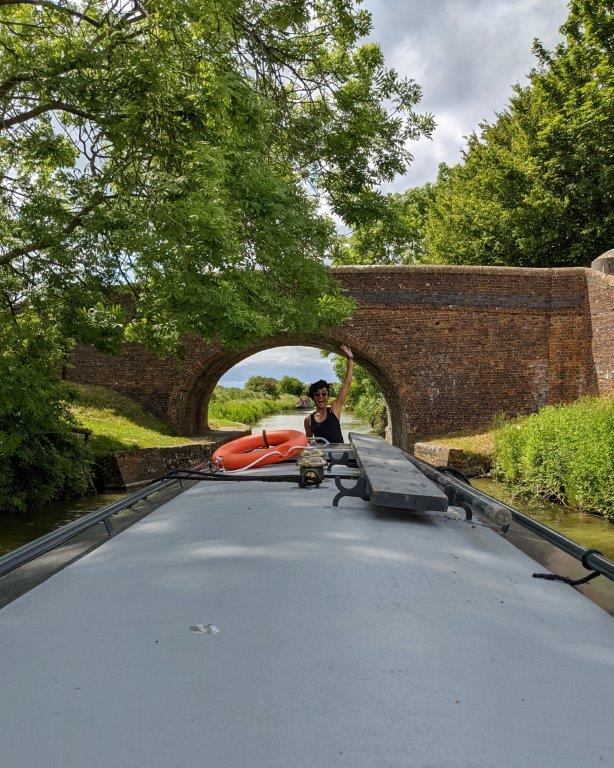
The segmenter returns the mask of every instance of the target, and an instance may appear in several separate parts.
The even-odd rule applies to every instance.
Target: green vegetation
[[[345,403],[346,407],[351,410],[364,422],[368,423],[377,435],[384,436],[387,423],[387,408],[385,400],[377,384],[371,375],[361,366],[354,364],[352,383]],[[338,378],[343,379],[347,362],[345,357],[340,355],[334,355],[333,366]],[[334,397],[332,391],[330,396]]]
[[[555,499],[579,510],[600,514],[614,522],[614,400],[606,398],[585,398],[568,405],[549,406],[530,416],[507,423],[495,433],[495,476],[512,485],[522,494]]]
[[[43,504],[53,500],[83,494],[88,490],[90,482],[90,459],[81,439],[70,431],[77,424],[67,407],[59,381],[48,374],[61,362],[61,339],[54,337],[41,321],[34,317],[22,314],[17,322],[0,324],[0,510],[21,512],[32,506]]]
[[[218,386],[214,391],[209,407],[209,420],[211,424],[220,419],[247,424],[252,424],[269,415],[293,408],[296,403],[296,397],[292,395],[283,395],[277,399],[254,397],[254,392],[247,389],[238,390],[241,396],[237,398],[237,388],[226,388]]]
[[[462,450],[467,458],[467,464],[482,467],[485,472],[491,467],[494,453],[495,437],[495,428],[487,431],[458,433],[439,437],[430,438],[424,442],[434,445],[442,445],[451,448]]]
[[[281,393],[291,394],[299,397],[307,393],[309,385],[301,381],[296,377],[285,375],[279,380],[279,389]]]
[[[0,8],[0,335],[12,340],[3,350],[10,400],[2,406],[3,454],[0,475],[3,497],[25,506],[62,494],[80,484],[82,448],[70,437],[70,419],[53,378],[78,340],[115,352],[123,341],[140,341],[157,351],[181,353],[181,339],[186,332],[236,348],[277,332],[315,332],[350,315],[354,304],[342,296],[326,265],[337,237],[331,219],[321,212],[321,200],[350,227],[378,216],[383,199],[377,187],[407,169],[411,156],[406,141],[430,135],[434,120],[416,112],[421,88],[387,67],[379,45],[370,41],[371,17],[356,1],[218,0],[214,3],[153,0],[149,3],[90,0],[86,3],[58,2],[6,2]],[[35,327],[45,326],[47,367],[33,344],[17,341]],[[30,388],[25,385],[30,368],[34,372]]]
[[[140,448],[177,446],[200,441],[194,438],[176,436],[168,424],[158,419],[128,398],[112,390],[102,387],[62,382],[62,389],[74,420],[81,426],[91,430],[93,434],[88,441],[88,447],[94,457],[100,456],[118,451]]]
[[[402,193],[391,193],[385,197],[386,203],[378,220],[360,225],[350,235],[340,238],[334,254],[334,262],[338,264],[364,264],[409,265],[427,261],[425,226],[428,212],[435,195],[435,184],[428,183],[421,187],[412,188]]]
[[[276,398],[280,393],[280,389],[278,381],[274,378],[260,375],[254,375],[249,378],[245,385],[245,389],[250,393],[271,398]]]
[[[352,0],[308,2],[289,0],[218,0],[214,3],[155,0],[144,9],[138,2],[88,1],[86,8],[62,0],[44,3],[11,2],[0,5],[0,243],[0,278],[4,307],[36,288],[36,310],[68,335],[114,346],[123,338],[138,339],[165,350],[179,345],[183,332],[238,345],[281,331],[313,331],[347,316],[351,308],[332,282],[325,262],[336,236],[331,219],[319,211],[320,197],[350,226],[377,215],[381,202],[378,185],[405,171],[412,157],[406,141],[430,135],[435,122],[415,111],[421,95],[419,86],[387,67],[379,44],[366,40],[372,30],[371,15]],[[129,289],[135,311],[124,314],[117,303],[119,285]]]
[[[614,133],[611,129],[614,101],[613,17],[611,0],[571,0],[569,17],[561,29],[564,41],[550,53],[538,42],[533,46],[537,61],[526,86],[515,85],[509,104],[493,123],[484,122],[469,138],[461,163],[453,167],[442,165],[436,183],[388,197],[387,208],[378,221],[363,222],[336,252],[337,263],[443,263],[539,267],[588,266],[594,258],[611,247],[614,237]]]

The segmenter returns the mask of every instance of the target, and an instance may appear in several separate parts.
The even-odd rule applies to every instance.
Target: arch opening
[[[371,375],[383,395],[386,405],[388,425],[386,431],[386,438],[396,445],[405,448],[407,444],[407,416],[401,395],[394,383],[394,377],[385,369],[386,361],[377,359],[377,354],[363,348],[355,339],[347,338],[309,337],[309,338],[285,336],[266,340],[239,351],[229,351],[218,347],[214,349],[203,359],[190,365],[193,373],[182,392],[172,393],[178,407],[176,423],[181,424],[186,434],[212,433],[208,419],[209,406],[213,392],[218,383],[233,367],[260,352],[281,347],[305,347],[334,353],[339,352],[340,344],[345,344],[353,349],[355,362]],[[316,374],[310,381],[321,377]]]

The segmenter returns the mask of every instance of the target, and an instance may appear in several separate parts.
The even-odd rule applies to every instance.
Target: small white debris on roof
[[[218,634],[220,632],[219,628],[212,624],[203,625],[201,624],[197,624],[189,627],[192,632],[198,632],[210,635]]]

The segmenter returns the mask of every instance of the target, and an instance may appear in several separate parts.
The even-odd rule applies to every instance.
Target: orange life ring
[[[293,458],[309,444],[305,433],[292,430],[278,430],[257,435],[252,435],[236,439],[220,447],[212,456],[212,463],[229,471],[241,469],[261,467]]]

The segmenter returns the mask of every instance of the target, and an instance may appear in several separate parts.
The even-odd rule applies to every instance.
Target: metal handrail
[[[180,481],[178,477],[155,482],[121,500],[108,505],[61,527],[5,555],[0,558],[0,578],[19,567],[63,544],[76,536],[101,522],[105,523],[106,530],[109,536],[113,535],[113,529],[108,519],[113,515],[128,508],[137,502]]]
[[[583,547],[550,528],[450,475],[442,473],[430,465],[406,453],[409,461],[444,491],[452,504],[460,506],[468,512],[485,517],[505,530],[508,521],[513,520],[582,563],[586,567],[614,581],[614,563],[596,551]],[[65,525],[7,554],[0,558],[0,577],[61,545],[100,522],[104,523],[110,536],[114,533],[109,523],[109,517],[128,508],[137,502],[180,481],[181,477],[166,477],[128,496]]]
[[[596,551],[583,547],[554,530],[507,505],[447,474],[444,474],[433,467],[408,454],[408,459],[444,491],[452,503],[469,509],[479,516],[483,515],[490,519],[506,516],[582,563],[587,568],[597,572],[614,582],[614,563]]]

